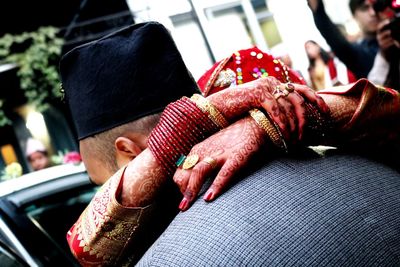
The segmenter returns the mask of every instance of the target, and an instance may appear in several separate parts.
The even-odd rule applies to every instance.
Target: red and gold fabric
[[[139,208],[129,208],[120,205],[117,200],[121,185],[121,181],[125,168],[123,168],[114,175],[101,187],[85,210],[74,225],[70,229],[67,234],[67,240],[70,247],[71,251],[82,266],[115,266],[115,264],[121,262],[124,250],[140,225],[141,220],[146,217],[146,213],[150,211],[151,207]]]
[[[322,96],[325,95],[349,97],[354,99],[354,105],[344,105],[339,97],[336,104],[341,108],[330,109],[337,114],[331,114],[338,122],[343,118],[347,117],[346,121],[340,122],[340,127],[336,133],[340,136],[335,136],[334,140],[329,140],[337,145],[358,145],[369,147],[373,145],[378,148],[387,145],[393,145],[399,143],[394,140],[399,140],[400,130],[399,117],[400,119],[400,95],[398,91],[393,89],[375,85],[366,79],[361,79],[356,82],[345,86],[338,86],[322,90],[317,93]]]

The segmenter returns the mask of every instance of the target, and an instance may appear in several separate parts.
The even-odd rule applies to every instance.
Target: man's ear
[[[123,165],[127,163],[129,161],[133,159],[142,152],[142,150],[138,144],[134,141],[133,140],[126,137],[122,137],[120,136],[115,140],[116,156],[117,162],[122,164]]]

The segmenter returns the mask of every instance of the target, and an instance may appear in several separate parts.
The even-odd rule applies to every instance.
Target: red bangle
[[[149,148],[157,160],[169,175],[173,174],[176,168],[176,163],[181,155],[185,155],[188,154],[193,146],[219,130],[221,129],[215,122],[192,101],[188,97],[184,97],[168,105],[165,109],[160,119],[160,121],[150,134],[148,141]]]

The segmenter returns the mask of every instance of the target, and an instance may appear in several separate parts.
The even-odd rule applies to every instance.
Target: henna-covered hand
[[[177,169],[173,179],[179,187],[184,197],[180,205],[180,210],[186,210],[197,196],[207,177],[211,174],[219,170],[211,186],[205,195],[205,199],[209,201],[215,199],[229,183],[236,172],[245,166],[253,154],[257,152],[266,139],[266,134],[250,116],[236,122],[193,147],[188,156],[197,155],[198,160],[191,169]],[[253,108],[262,108],[266,111],[279,127],[286,140],[294,141],[294,137],[301,139],[306,116],[305,101],[316,104],[322,111],[329,111],[328,107],[323,100],[315,91],[304,85],[291,84],[290,91],[287,84],[280,83],[275,77],[266,77],[233,88],[229,88],[212,95],[207,98],[226,118],[232,121],[235,116],[239,116]],[[281,97],[277,97],[276,90],[282,93],[286,91]],[[212,164],[207,158],[215,160]]]
[[[292,138],[301,139],[304,125],[305,125],[305,110],[304,101],[316,104],[324,113],[329,110],[322,98],[316,94],[314,90],[304,85],[294,84],[294,92],[279,98],[273,97],[277,87],[282,91],[286,90],[285,85],[274,77],[265,77],[238,86],[225,89],[207,97],[207,98],[228,120],[232,120],[253,108],[262,108],[266,111],[279,127],[283,135],[287,141],[296,141]]]
[[[305,101],[314,105],[323,113],[328,113],[330,109],[321,96],[316,93],[317,92],[305,85],[291,83],[290,85],[294,91],[290,93],[285,96],[281,97],[277,100],[281,107],[280,116],[284,116],[287,120],[289,125],[290,132],[285,132],[286,129],[280,127],[282,132],[286,138],[289,136],[289,142],[297,141],[293,138],[298,138],[298,140],[301,140],[303,135],[303,131],[306,124],[306,120],[307,116],[306,112]],[[281,90],[286,90],[287,84],[281,84],[280,87]],[[279,115],[274,114],[274,116],[269,116],[276,121],[276,117]],[[263,108],[267,109],[266,105],[269,103],[263,103]]]
[[[196,155],[200,158],[193,168],[188,169],[178,168],[173,178],[175,182],[179,187],[184,197],[179,207],[182,210],[186,210],[195,199],[200,191],[206,179],[212,174],[216,174],[213,182],[203,198],[207,201],[211,201],[221,194],[231,181],[237,171],[243,168],[256,152],[260,150],[265,141],[265,133],[250,116],[236,122],[193,147],[188,156]],[[207,161],[208,157],[216,161],[214,162]]]

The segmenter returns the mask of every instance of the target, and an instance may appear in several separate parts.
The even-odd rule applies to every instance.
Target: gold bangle
[[[257,109],[253,109],[249,111],[249,112],[251,116],[256,122],[267,134],[273,143],[278,147],[286,152],[288,152],[287,146],[282,134],[277,126],[272,123],[271,122],[264,113]]]
[[[190,99],[195,103],[197,107],[201,109],[204,113],[207,113],[209,117],[215,124],[221,128],[226,128],[229,124],[228,122],[222,114],[216,109],[214,105],[213,105],[204,97],[199,94],[194,94]]]

